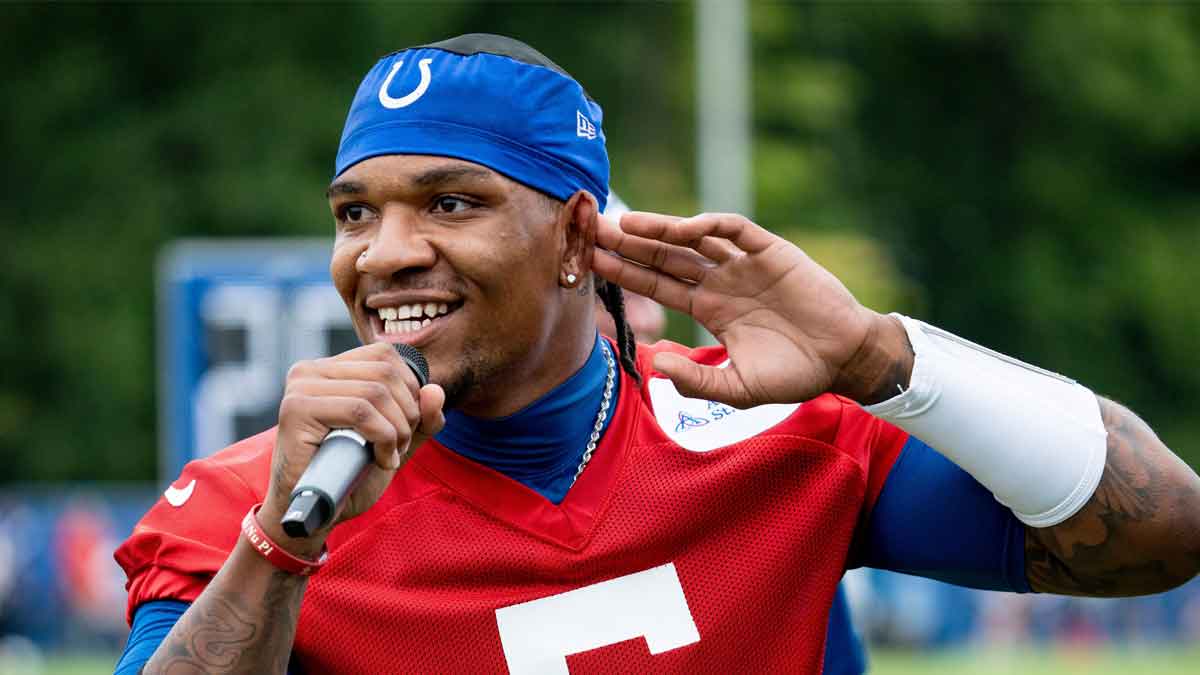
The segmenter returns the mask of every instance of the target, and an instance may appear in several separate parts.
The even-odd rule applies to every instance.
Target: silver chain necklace
[[[579,465],[571,484],[573,486],[580,476],[594,454],[604,423],[607,418],[611,403],[616,374],[614,358],[606,342],[602,340],[601,344],[607,364],[607,373],[601,405],[595,423]]]

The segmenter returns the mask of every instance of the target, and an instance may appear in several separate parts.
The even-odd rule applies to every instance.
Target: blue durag
[[[527,186],[564,201],[581,189],[589,191],[604,210],[608,194],[609,166],[600,106],[588,96],[581,85],[547,58],[517,40],[486,34],[471,34],[433,44],[398,51],[382,58],[364,78],[350,107],[336,159],[335,176],[367,158],[392,154],[415,154],[453,157],[484,165]]]

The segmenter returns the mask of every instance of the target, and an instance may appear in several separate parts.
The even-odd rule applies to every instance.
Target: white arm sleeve
[[[900,395],[864,409],[921,439],[971,474],[1023,522],[1034,527],[1049,527],[1068,519],[1089,500],[1099,484],[1106,460],[1107,436],[1095,394],[1075,382],[979,346],[937,328],[901,315],[895,315],[903,322],[915,355],[910,387]]]

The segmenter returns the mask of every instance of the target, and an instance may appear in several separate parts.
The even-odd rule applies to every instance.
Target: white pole
[[[697,134],[696,142],[700,206],[706,212],[733,212],[752,217],[751,126],[750,88],[752,84],[746,0],[697,0],[695,26]],[[697,324],[696,335],[699,344],[713,344],[715,339]]]

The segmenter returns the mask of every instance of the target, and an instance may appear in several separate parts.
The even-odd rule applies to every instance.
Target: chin
[[[452,377],[445,380],[437,379],[432,380],[442,386],[445,393],[445,402],[443,408],[449,410],[460,408],[470,401],[471,395],[476,393],[476,383],[472,372],[468,370],[456,377]]]

